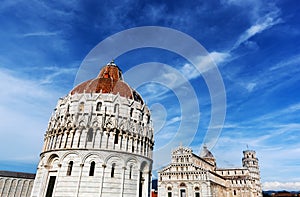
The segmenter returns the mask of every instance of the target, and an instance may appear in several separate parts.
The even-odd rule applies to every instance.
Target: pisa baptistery
[[[125,82],[122,77],[122,72],[114,62],[111,62],[103,67],[96,78],[83,82],[70,91],[68,95],[59,99],[53,114],[50,119],[44,139],[44,143],[31,196],[34,197],[50,197],[54,196],[67,197],[98,197],[150,197],[150,192],[152,161],[152,154],[154,142],[153,135],[153,127],[151,121],[150,112],[140,95]]]

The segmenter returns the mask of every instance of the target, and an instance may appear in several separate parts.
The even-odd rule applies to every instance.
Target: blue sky
[[[161,1],[70,1],[63,2],[45,1],[15,1],[3,0],[0,6],[0,81],[0,108],[1,114],[0,135],[0,169],[7,170],[34,172],[39,158],[47,123],[59,97],[63,97],[72,89],[76,75],[84,58],[98,43],[110,36],[126,29],[143,26],[161,26],[175,29],[189,35],[203,45],[217,65],[225,86],[227,102],[225,124],[217,143],[212,150],[220,167],[232,167],[241,166],[242,151],[248,147],[255,150],[259,158],[264,189],[292,189],[299,188],[300,182],[300,104],[300,23],[300,4],[297,0],[274,1],[244,0],[220,0],[187,2]],[[158,62],[171,67],[158,71],[167,74],[173,70],[178,71],[193,89],[198,103],[190,102],[188,99],[180,100],[173,89],[163,84],[151,82],[139,85],[138,90],[151,108],[156,131],[156,149],[162,147],[165,142],[173,139],[176,132],[193,138],[192,143],[184,144],[189,146],[198,154],[210,119],[211,104],[208,88],[201,74],[190,70],[189,62],[177,54],[166,50],[150,48],[132,50],[118,57],[112,57],[125,73],[139,65],[149,62]],[[191,113],[189,120],[192,126],[199,121],[197,128],[186,126],[177,131],[182,124],[182,107]],[[200,109],[200,114],[192,114],[197,104]],[[108,62],[99,62],[99,68]],[[137,76],[145,73],[135,70]],[[180,140],[173,142],[179,144]]]

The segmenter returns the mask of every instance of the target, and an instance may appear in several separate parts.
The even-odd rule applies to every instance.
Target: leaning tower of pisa
[[[252,186],[252,192],[256,194],[256,196],[261,197],[262,195],[262,188],[260,180],[260,172],[259,168],[258,159],[256,156],[256,152],[252,150],[246,150],[242,152],[244,156],[242,159],[243,167],[249,168],[248,169],[250,174]]]
[[[112,62],[102,68],[99,74],[96,78],[83,82],[70,91],[68,95],[59,99],[53,114],[50,119],[44,139],[44,145],[41,153],[36,176],[31,196],[35,197],[68,196],[72,197],[79,196],[85,197],[89,196],[110,197],[118,196],[135,197],[148,197],[150,194],[151,172],[152,166],[152,154],[154,142],[153,135],[153,127],[151,121],[150,112],[140,95],[123,80],[121,71],[117,65]]]

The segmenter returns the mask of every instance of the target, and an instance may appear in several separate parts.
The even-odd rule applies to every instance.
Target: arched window
[[[115,169],[115,163],[112,164],[111,173],[111,177],[114,177]]]
[[[134,116],[133,115],[133,110],[135,109],[131,108],[130,111],[130,117]]]
[[[114,113],[118,113],[119,111],[119,104],[116,104],[114,107]]]
[[[236,194],[236,190],[235,189],[233,193],[234,193],[235,196]]]
[[[199,191],[200,191],[199,187],[195,187],[194,190],[195,188],[195,197],[200,197],[200,195]]]
[[[89,128],[87,135],[87,140],[88,142],[92,142],[93,138],[93,129],[91,128]]]
[[[167,188],[168,192],[168,197],[172,197],[172,188],[170,187]]]
[[[131,164],[129,171],[129,179],[133,178],[132,177],[132,170],[133,166]]]
[[[181,187],[186,187],[186,184],[185,183],[181,183],[180,186]]]
[[[79,112],[83,112],[84,110],[84,102],[81,102],[79,105]]]
[[[67,176],[71,176],[73,165],[73,161],[70,161],[68,165],[67,172]]]
[[[103,102],[98,102],[96,106],[96,111],[101,111],[102,103]]]
[[[180,197],[186,197],[186,190],[184,189],[180,189]]]
[[[95,161],[91,162],[89,174],[89,176],[94,176],[95,166],[95,162],[93,162]]]
[[[119,130],[116,130],[114,140],[114,144],[118,144],[119,132],[120,134]]]

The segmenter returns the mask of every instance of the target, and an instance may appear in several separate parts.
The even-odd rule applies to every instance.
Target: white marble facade
[[[128,89],[125,82],[122,79],[120,70],[113,62],[103,67],[98,77],[96,85],[89,82],[74,89],[66,97],[59,99],[56,109],[50,119],[44,140],[44,146],[41,155],[31,197],[48,197],[52,196],[71,197],[77,196],[88,197],[93,197],[97,196],[102,197],[146,197],[150,196],[152,160],[152,154],[154,142],[153,137],[153,129],[150,117],[150,111],[141,98],[133,89]],[[119,85],[118,90],[110,90],[106,92],[108,88],[114,88],[114,86],[106,85],[106,81]],[[127,92],[124,93],[124,84]],[[117,82],[122,81],[121,85]]]
[[[243,167],[239,168],[218,168],[214,157],[206,147],[204,147],[201,157],[194,154],[190,148],[180,146],[172,152],[172,160],[170,164],[161,170],[159,171],[158,188],[158,196],[161,197],[262,197],[262,192],[258,162],[254,151],[250,150],[244,151],[244,156],[242,160]]]

